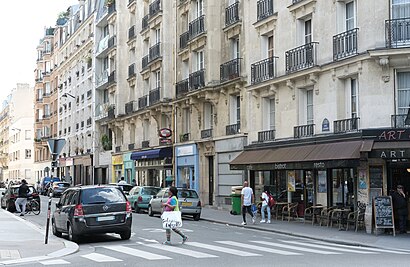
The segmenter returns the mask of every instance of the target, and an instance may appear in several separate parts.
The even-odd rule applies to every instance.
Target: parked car
[[[70,183],[66,182],[53,182],[53,184],[49,187],[48,192],[47,194],[50,195],[51,193],[52,197],[61,196],[65,191],[66,190],[70,187]]]
[[[49,188],[53,182],[57,182],[60,181],[60,178],[56,177],[50,178],[52,177],[43,177],[39,186],[39,193],[43,195],[46,195],[49,189]]]
[[[139,213],[141,209],[147,210],[148,208],[149,203],[152,197],[153,196],[157,195],[157,194],[161,189],[160,187],[148,186],[136,186],[132,188],[127,197],[130,202],[136,213]]]
[[[111,185],[92,185],[90,186],[78,186],[67,189],[62,195],[58,203],[56,203],[56,208],[52,216],[52,231],[55,236],[61,237],[63,233],[67,233],[70,241],[77,242],[80,236],[89,234],[100,233],[116,233],[120,235],[122,240],[128,240],[131,236],[132,214],[131,205],[120,187]]]
[[[110,185],[115,185],[120,187],[123,192],[127,195],[129,195],[129,193],[134,186],[130,184],[122,183],[110,183]]]
[[[1,204],[2,209],[6,209],[11,212],[15,212],[16,211],[15,206],[15,201],[18,195],[18,189],[20,185],[10,185],[5,192],[2,193]],[[40,205],[41,205],[40,197],[38,193],[35,189],[33,185],[28,185],[29,187],[30,193],[29,193],[33,198],[33,199],[37,200]]]
[[[182,215],[189,215],[193,216],[194,220],[199,220],[201,215],[201,202],[198,195],[196,191],[192,189],[178,188],[178,193],[179,207]],[[152,216],[157,213],[158,214],[162,213],[162,209],[161,204],[167,202],[168,198],[168,192],[169,188],[164,188],[157,193],[150,201],[148,207],[148,216]]]

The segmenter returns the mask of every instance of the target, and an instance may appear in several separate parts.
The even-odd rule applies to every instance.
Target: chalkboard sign
[[[374,220],[376,229],[379,228],[391,228],[393,229],[393,233],[395,236],[395,231],[393,211],[392,200],[391,196],[378,196],[373,198],[373,208]]]

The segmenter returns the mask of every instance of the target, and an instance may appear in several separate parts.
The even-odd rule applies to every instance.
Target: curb
[[[74,253],[78,251],[80,247],[76,243],[66,240],[59,240],[59,238],[55,237],[51,234],[49,238],[63,243],[65,248],[55,251],[43,256],[30,257],[10,260],[0,261],[0,265],[7,265],[21,263],[26,263],[35,261],[39,261],[48,260],[69,255]],[[25,224],[32,229],[36,231],[45,237],[45,234],[41,228],[33,223],[16,216],[4,210],[0,209],[0,213],[2,213],[9,217],[11,217]]]

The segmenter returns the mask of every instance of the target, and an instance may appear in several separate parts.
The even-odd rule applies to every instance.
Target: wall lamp
[[[69,97],[76,98],[74,96],[68,93],[64,93],[61,97]]]

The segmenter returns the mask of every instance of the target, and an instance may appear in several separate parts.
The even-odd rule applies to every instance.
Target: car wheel
[[[58,237],[62,237],[62,233],[58,231],[54,220],[52,220],[52,229],[53,235],[54,235]]]
[[[71,226],[71,224],[69,224],[68,227],[68,239],[73,242],[76,242],[76,244],[79,240],[79,236],[75,234]]]
[[[129,240],[131,236],[131,230],[130,230],[120,233],[121,239],[124,240]]]
[[[12,206],[10,202],[8,202],[7,201],[6,206],[7,211],[11,212],[15,212],[16,210],[15,206],[13,204]]]
[[[193,216],[193,217],[195,221],[199,221],[200,219],[200,214],[196,214],[194,215]]]
[[[152,210],[152,208],[150,205],[148,208],[148,214],[151,218],[154,214]]]
[[[135,203],[134,206],[135,213],[140,213],[140,208],[139,208],[137,203]]]

